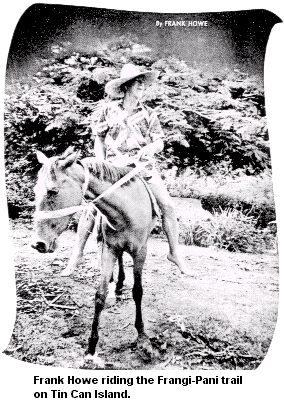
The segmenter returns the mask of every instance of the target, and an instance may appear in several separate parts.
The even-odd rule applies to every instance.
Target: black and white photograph
[[[168,11],[162,7],[147,11],[93,4],[81,5],[66,2],[31,3],[23,12],[13,28],[6,57],[3,111],[3,143],[4,167],[8,228],[12,246],[11,263],[14,269],[15,319],[1,359],[21,362],[22,370],[27,365],[65,369],[74,372],[108,371],[109,384],[124,384],[120,393],[111,389],[85,396],[74,393],[71,398],[129,398],[131,383],[119,376],[120,371],[160,371],[159,384],[189,386],[197,380],[204,384],[219,384],[227,371],[229,384],[242,385],[242,372],[259,370],[269,352],[278,320],[279,294],[279,216],[275,193],[275,176],[270,137],[270,125],[265,86],[267,51],[270,35],[282,22],[281,17],[267,7],[217,11],[190,9],[180,12]],[[52,398],[69,398],[53,389]],[[207,379],[208,371],[222,372]],[[268,73],[274,75],[273,64]],[[279,126],[278,136],[284,132]]]

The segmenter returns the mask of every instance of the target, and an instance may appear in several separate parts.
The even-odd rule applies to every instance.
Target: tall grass
[[[205,247],[213,246],[217,248],[234,252],[257,253],[262,253],[268,250],[276,250],[276,234],[270,226],[264,229],[256,229],[257,220],[247,212],[245,212],[232,208],[220,209],[213,212],[211,219],[205,220],[197,220],[191,221],[183,216],[179,218],[180,234],[180,242],[186,245],[193,245]]]

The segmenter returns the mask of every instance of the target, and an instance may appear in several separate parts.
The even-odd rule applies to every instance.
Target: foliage
[[[250,213],[256,220],[257,226],[266,227],[269,222],[276,219],[274,203],[272,179],[271,171],[267,169],[260,174],[253,176],[248,176],[241,170],[232,170],[231,164],[226,161],[224,161],[211,168],[212,175],[208,175],[206,169],[200,168],[188,168],[179,175],[171,178],[167,178],[168,188],[172,196],[197,198],[202,200],[202,204],[205,209],[210,211],[217,210],[221,207],[222,209],[231,208],[242,211],[250,211]]]
[[[179,221],[181,231],[180,238],[181,242],[187,245],[194,245],[206,247],[212,246],[234,252],[257,253],[262,253],[268,250],[275,248],[276,244],[275,239],[275,235],[269,228],[263,229],[256,229],[257,221],[250,213],[231,208],[223,209],[219,208],[219,210],[214,211],[211,219],[204,221],[193,221],[185,220]]]
[[[13,91],[8,90],[5,100],[5,155],[7,179],[7,192],[10,214],[16,217],[18,209],[30,208],[32,197],[32,189],[39,166],[35,154],[36,149],[42,150],[49,156],[61,153],[70,145],[74,145],[76,149],[80,149],[82,156],[88,155],[92,144],[90,138],[90,124],[89,117],[98,104],[91,99],[97,100],[102,97],[104,83],[109,79],[109,70],[101,68],[102,60],[97,57],[97,67],[94,72],[94,58],[88,59],[89,63],[85,67],[86,59],[77,54],[63,60],[50,61],[48,66],[44,66],[34,78],[34,82],[27,84],[19,83]],[[86,96],[89,101],[84,101]]]
[[[6,182],[7,190],[6,192],[8,201],[10,201],[9,206],[9,213],[14,217],[19,217],[20,215],[23,217],[27,217],[33,205],[32,204],[31,200],[33,196],[30,180],[26,175],[20,179],[18,174],[14,172],[8,171],[6,175]]]
[[[121,37],[107,42],[89,54],[71,51],[66,43],[52,47],[52,53],[49,59],[38,60],[38,71],[30,82],[19,82],[14,86],[6,88],[5,107],[5,155],[7,179],[7,191],[10,210],[30,208],[32,199],[32,189],[39,166],[35,156],[35,150],[40,149],[50,156],[61,153],[70,145],[81,150],[82,156],[92,155],[91,120],[95,123],[104,94],[104,87],[107,81],[118,76],[122,65],[127,62],[132,62],[144,68],[153,68],[160,72],[158,81],[149,88],[145,95],[145,103],[156,109],[166,136],[164,152],[159,160],[160,169],[165,171],[175,165],[181,173],[189,166],[197,171],[199,169],[209,176],[213,174],[215,166],[225,164],[232,174],[241,169],[246,175],[254,175],[270,168],[270,161],[262,82],[237,70],[217,72],[213,75],[206,74],[200,70],[189,68],[185,62],[172,57],[157,59],[145,45],[137,43],[136,37]],[[183,196],[187,193],[188,184],[185,184]]]
[[[160,119],[167,136],[166,154],[172,165],[177,165],[181,168],[194,165],[209,166],[213,163],[218,163],[227,158],[230,162],[233,169],[241,168],[246,170],[249,174],[257,173],[270,166],[270,159],[268,137],[266,122],[262,105],[264,97],[262,83],[254,77],[249,78],[246,74],[242,74],[238,70],[225,72],[221,75],[217,73],[213,76],[206,75],[199,70],[194,70],[187,67],[185,62],[172,58],[158,60],[152,67],[160,70],[160,81],[151,87],[146,98],[150,105],[157,107]]]

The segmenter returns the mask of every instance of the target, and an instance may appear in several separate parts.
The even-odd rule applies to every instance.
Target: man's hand
[[[143,161],[143,160],[147,160],[151,159],[154,155],[155,154],[155,150],[152,145],[154,144],[148,144],[138,151],[137,155],[137,159]]]
[[[162,140],[158,140],[145,146],[142,149],[141,148],[137,154],[137,159],[142,161],[143,159],[148,160],[153,158],[154,154],[160,152],[163,148],[163,142]]]

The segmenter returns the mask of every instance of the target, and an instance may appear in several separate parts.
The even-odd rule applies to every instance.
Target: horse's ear
[[[48,160],[48,157],[44,155],[41,151],[36,151],[36,155],[39,162],[39,163],[44,164],[46,164]]]
[[[58,160],[58,167],[62,168],[60,169],[65,169],[69,167],[77,160],[79,153],[80,152],[75,152],[71,154],[64,159],[62,160]]]

